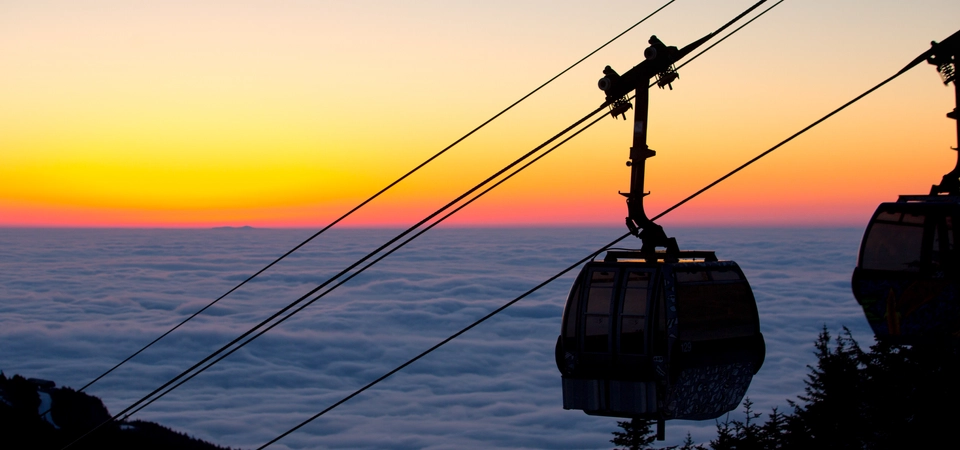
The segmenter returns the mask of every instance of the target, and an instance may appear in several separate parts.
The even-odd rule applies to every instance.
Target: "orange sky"
[[[5,1],[0,8],[0,202],[0,226],[323,226],[662,4],[663,1],[521,2],[311,2],[205,1],[149,4],[125,2]],[[652,91],[649,145],[659,153],[648,163],[646,208],[652,216],[890,75],[926,48],[960,28],[960,3],[953,1],[787,1],[683,70],[673,91]],[[862,225],[878,203],[906,193],[924,193],[956,162],[954,124],[943,116],[955,106],[951,89],[944,87],[932,67],[924,64],[710,192],[664,218],[665,225]],[[407,225],[417,220],[596,107],[604,98],[595,85],[605,64],[623,72],[640,61],[650,33],[678,47],[703,36],[754,2],[678,1],[347,221],[354,226]],[[450,220],[460,225],[620,225],[627,209],[617,191],[628,189],[627,159],[632,123],[607,119]]]

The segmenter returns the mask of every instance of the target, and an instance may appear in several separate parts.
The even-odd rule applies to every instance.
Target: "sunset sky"
[[[667,1],[210,1],[171,2],[3,0],[0,9],[0,226],[206,227],[211,226],[320,227],[334,219]],[[652,90],[649,146],[659,153],[647,165],[647,211],[652,216],[896,72],[930,44],[960,30],[960,2],[953,0],[907,2],[888,0],[789,0],[682,70],[673,90]],[[665,217],[662,223],[682,225],[863,225],[877,204],[902,194],[926,193],[956,162],[954,125],[944,114],[954,108],[953,91],[942,84],[932,65],[923,64],[714,190]],[[346,221],[353,226],[390,226],[411,224],[598,106],[604,97],[595,84],[606,64],[622,72],[639,63],[651,33],[669,45],[682,46],[705,35],[756,1],[678,0],[658,14]],[[627,210],[617,190],[628,190],[627,160],[632,123],[607,118],[451,220],[458,225],[620,225]]]

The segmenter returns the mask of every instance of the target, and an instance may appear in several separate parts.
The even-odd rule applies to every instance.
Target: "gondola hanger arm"
[[[960,105],[960,86],[957,79],[957,60],[960,55],[960,30],[941,42],[931,42],[931,48],[919,56],[907,66],[908,68],[925,60],[930,64],[935,66],[944,84],[948,86],[952,83],[954,87],[955,97],[955,108],[945,116],[955,121],[958,147],[950,147],[956,151],[960,148],[960,118],[958,112]],[[940,183],[931,187],[930,195],[951,195],[956,196],[960,195],[960,151],[958,151],[956,164],[953,170],[944,175]]]
[[[647,146],[649,91],[652,79],[656,78],[655,84],[662,89],[666,86],[672,90],[672,83],[680,78],[674,64],[757,8],[767,0],[761,0],[713,32],[681,48],[666,45],[655,35],[648,39],[649,46],[643,52],[645,60],[621,75],[609,65],[603,69],[604,77],[598,81],[598,86],[606,95],[604,105],[610,106],[610,114],[614,117],[621,115],[626,118],[625,112],[631,108],[627,96],[634,91],[636,101],[633,132],[633,141],[627,166],[631,168],[630,192],[620,194],[625,196],[629,215],[624,219],[629,232],[643,241],[642,252],[653,252],[658,248],[665,248],[668,253],[680,252],[675,238],[668,237],[662,228],[647,217],[643,207],[643,199],[650,192],[644,192],[645,164],[646,159],[655,156],[656,152]]]

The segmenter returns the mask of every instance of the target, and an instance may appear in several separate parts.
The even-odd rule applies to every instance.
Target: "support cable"
[[[725,40],[732,35],[748,25],[784,1],[785,0],[780,0],[775,3],[752,18],[726,35],[687,60],[675,68],[677,71],[700,56]],[[654,83],[649,86],[652,87],[655,83]]]
[[[662,212],[651,220],[661,217],[696,197],[772,152],[814,127],[875,91],[914,67],[925,60],[925,56],[922,58],[918,58],[893,75],[829,113],[760,154],[731,171]]]
[[[384,193],[481,129],[587,59],[641,24],[677,0],[670,0],[651,13],[568,67],[481,124],[409,171],[320,230],[226,292],[170,329],[82,387],[77,390],[81,392],[112,372],[214,305],[218,302],[311,241]]]
[[[627,237],[632,235],[628,232],[584,258],[569,266],[563,270],[481,318],[402,364],[335,403],[261,446],[256,450],[261,450],[267,447],[344,403],[432,352],[509,307],[575,268]]]
[[[123,417],[121,421],[125,420],[199,374],[203,372],[280,324],[340,286],[428,231],[514,176],[606,117],[601,116],[570,135],[563,140],[506,176],[446,214],[404,241],[386,252],[326,290],[280,319],[238,345],[188,376],[155,397],[136,408]]]
[[[281,323],[285,321],[311,304],[324,296],[383,259],[437,225],[474,201],[478,199],[493,189],[539,160],[574,137],[578,135],[601,120],[605,116],[601,116],[583,127],[546,151],[536,157],[472,198],[444,216],[396,246],[355,272],[320,294],[279,320],[273,323],[258,333],[206,365],[206,366],[194,372],[166,390],[135,409],[129,412],[124,416],[124,420],[143,409],[145,407],[157,400],[225,358]],[[521,160],[525,158],[531,155],[565,133],[594,115],[606,105],[601,105],[601,107],[530,152],[524,156]],[[503,169],[496,174],[487,179],[483,184],[490,181],[504,172],[520,161],[518,160]],[[473,189],[441,209],[441,211],[454,204],[464,198],[477,188]],[[775,6],[784,0],[781,0],[765,10],[747,22],[747,24],[764,14]],[[740,26],[723,37],[717,43],[721,42],[744,27]],[[415,228],[436,216],[436,213],[423,221],[411,228],[411,230]],[[324,286],[322,286],[307,294],[307,296],[311,295]],[[351,269],[363,261],[360,261],[344,271]],[[623,239],[622,237],[609,245],[611,245]],[[701,52],[695,56],[691,60],[703,53]],[[337,279],[340,275],[338,275],[332,279]],[[714,47],[716,43],[707,48]],[[304,299],[300,298],[296,303]],[[558,277],[563,274],[557,274]],[[122,415],[122,412],[116,416]]]
[[[585,121],[594,115],[605,107],[605,103],[583,118],[573,124],[536,148],[502,169],[462,195],[442,208],[413,226],[376,250],[333,277],[323,284],[314,289],[310,292],[253,328],[205,359],[199,362],[164,385],[158,388],[148,395],[124,410],[96,427],[74,441],[74,443],[80,440],[87,435],[95,431],[103,425],[113,421],[118,417],[125,414],[145,400],[184,376],[188,372],[193,370],[218,354],[228,347],[242,339],[266,323],[277,317],[310,295],[311,295],[348,271],[352,269],[373,255],[379,252],[402,237],[430,220],[434,217],[458,202],[484,185],[488,183],[514,166],[538,151],[561,136]],[[601,118],[595,120],[578,131],[565,139],[547,151],[498,182],[493,186],[487,189],[440,219],[401,244],[384,255],[380,257],[360,270],[357,274],[381,260],[401,247],[405,245],[431,228],[435,226],[458,211],[494,188],[503,182],[515,175],[558,147],[594,124],[605,116],[601,116]],[[201,372],[240,348],[263,334],[267,331],[290,317],[318,299],[331,291],[351,278],[357,275],[355,274],[319,295],[306,304],[302,306],[265,330],[259,333],[225,355],[207,366],[200,370]],[[159,396],[150,400],[147,404],[151,403],[181,385],[186,381],[196,376],[199,372],[191,375],[185,380],[179,383]],[[730,33],[720,40],[722,41],[734,33],[743,28],[743,25]],[[544,283],[541,286],[546,284],[570,270],[570,267],[567,270]],[[625,238],[629,232],[604,248],[604,249]],[[761,15],[773,8],[771,7],[750,20],[751,22]],[[145,405],[139,407],[132,413],[127,414],[125,418],[145,407]],[[503,306],[500,310],[504,309],[510,304]],[[530,292],[531,293],[540,287],[539,286]],[[515,303],[519,298],[510,303]],[[68,448],[72,443],[63,448]],[[499,310],[490,315],[496,314]],[[711,48],[717,44],[715,44],[710,47]],[[702,52],[697,55],[698,56],[704,52]],[[472,325],[469,329],[476,325]],[[457,335],[467,330],[466,329]],[[603,250],[602,248],[598,253]]]
[[[260,450],[272,444],[316,419],[382,381],[485,321],[526,297],[602,252],[620,242],[632,234],[628,232],[563,270],[481,318],[430,348],[335,403],[258,448]],[[804,133],[898,77],[924,60],[925,57],[916,59],[895,74],[785,139],[779,143],[721,177],[655,216],[650,221],[657,220],[745,168]]]
[[[112,422],[125,415],[149,399],[186,376],[190,373],[236,344],[297,305],[307,298],[372,257],[420,227],[525,160],[602,111],[606,107],[605,103],[538,146],[526,153],[445,205],[421,220],[351,265],[302,296],[259,323],[192,366],[179,374],[123,410],[98,425],[63,448],[67,448],[97,430],[104,425]]]

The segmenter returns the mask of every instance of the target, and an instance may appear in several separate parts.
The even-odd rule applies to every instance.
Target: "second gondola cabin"
[[[903,343],[917,343],[926,339],[960,336],[960,253],[955,243],[957,239],[954,223],[960,219],[960,196],[917,195],[900,197],[899,202],[882,203],[874,214],[865,232],[852,282],[854,296],[863,308],[868,322],[877,336]]]
[[[903,195],[895,202],[882,203],[876,210],[865,231],[852,281],[853,292],[876,336],[896,343],[911,344],[960,338],[960,252],[956,244],[958,236],[955,224],[960,218],[960,152],[955,167],[943,177],[940,183],[932,186],[929,195]],[[955,121],[958,142],[960,142],[960,86],[957,79],[956,61],[960,53],[960,31],[939,43],[933,42],[931,48],[914,61],[925,60],[935,66],[945,85],[953,84],[956,107],[946,116]]]
[[[715,418],[738,407],[750,382],[762,364],[765,350],[754,296],[739,266],[733,261],[718,261],[713,252],[681,252],[674,254],[609,251],[604,259],[587,263],[580,272],[568,296],[556,350],[557,365],[562,374],[564,409],[584,410],[587,414],[655,420],[682,419],[701,420]]]

